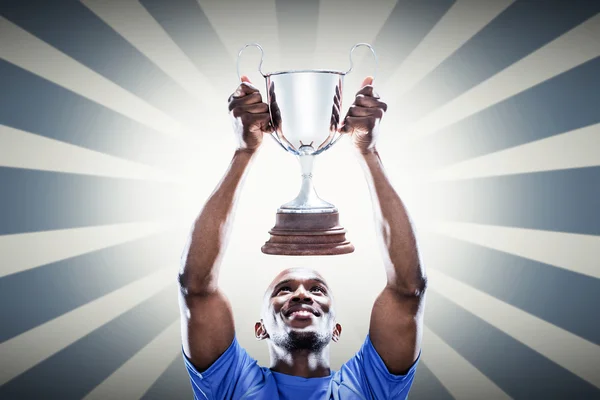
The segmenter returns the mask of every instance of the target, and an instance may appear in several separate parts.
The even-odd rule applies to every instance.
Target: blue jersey
[[[274,372],[267,368],[259,366],[256,361],[240,346],[236,337],[226,351],[205,372],[199,373],[184,354],[184,361],[190,377],[195,400],[239,400],[243,399],[262,400],[368,400],[406,399],[413,380],[418,360],[418,358],[405,375],[392,375],[388,370],[368,337],[358,352],[336,372],[332,372],[329,376],[317,378],[305,378]]]

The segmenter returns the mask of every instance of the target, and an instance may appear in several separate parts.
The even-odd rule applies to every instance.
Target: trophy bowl
[[[297,70],[283,71],[264,74],[261,70],[264,52],[261,46],[255,43],[244,45],[238,55],[238,76],[241,80],[239,69],[239,60],[242,53],[248,46],[255,46],[261,50],[261,59],[258,70],[265,79],[271,123],[275,130],[270,134],[282,148],[297,157],[300,163],[302,180],[298,195],[292,200],[280,206],[277,211],[275,226],[269,231],[270,239],[262,246],[261,251],[266,254],[279,255],[334,255],[354,252],[354,247],[346,238],[346,231],[339,223],[339,214],[336,207],[318,196],[313,183],[312,174],[315,157],[335,144],[343,135],[339,132],[344,76],[353,70],[352,54],[356,47],[367,46],[376,58],[376,54],[371,46],[365,43],[357,43],[350,51],[350,69],[346,72],[326,70]]]

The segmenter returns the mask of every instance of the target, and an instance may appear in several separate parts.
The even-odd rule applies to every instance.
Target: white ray
[[[58,172],[131,179],[137,179],[162,182],[180,182],[179,178],[170,175],[158,169],[142,164],[88,149],[6,126],[0,124],[0,166]]]
[[[86,396],[83,400],[101,400],[108,399],[137,400],[141,398],[173,361],[175,357],[182,357],[181,349],[180,322],[179,318],[137,353]]]
[[[238,53],[244,44],[254,42],[260,43],[265,52],[264,63],[262,68],[265,73],[279,70],[279,36],[277,24],[277,18],[274,0],[233,0],[225,2],[206,0],[197,0],[200,6],[212,25],[233,60],[237,60]],[[259,60],[258,56],[250,56],[250,50],[240,61],[240,73],[249,75],[252,79],[253,72],[258,77],[257,69],[258,65],[250,64],[250,60]],[[232,77],[237,72],[232,69]],[[210,57],[210,53],[205,56]],[[247,69],[251,66],[252,70]]]
[[[4,18],[0,16],[0,58],[5,60],[54,83],[115,111],[129,118],[156,130],[172,136],[191,135],[181,124],[128,91],[34,36],[28,32]]]
[[[428,272],[430,287],[466,310],[534,350],[600,389],[600,376],[597,372],[600,362],[600,346],[586,340],[509,304],[503,302],[487,294],[450,277],[438,270],[430,268]]]
[[[0,360],[9,360],[0,370],[0,385],[4,384],[60,351],[105,324],[156,294],[166,287],[174,284],[176,267],[163,269],[71,311],[0,344]]]
[[[600,56],[600,14],[598,14],[531,54],[506,68],[492,77],[429,114],[409,127],[407,134],[422,135],[430,134],[478,112],[586,62]]]
[[[372,43],[390,15],[398,0],[386,0],[371,2],[354,2],[350,8],[347,1],[341,0],[321,0],[319,4],[319,15],[317,33],[317,40],[314,58],[315,68],[346,70],[350,67],[349,62],[349,50],[354,44],[362,42]],[[361,57],[354,57],[355,67],[359,65]],[[370,58],[370,53],[363,49],[360,53]],[[362,76],[354,78],[362,80]],[[358,55],[359,49],[354,56]]]
[[[545,171],[600,166],[600,124],[595,124],[558,135],[460,162],[436,171],[428,178],[432,180],[454,180]]]
[[[465,359],[457,352],[426,326],[424,326],[423,339],[422,344],[423,360],[431,371],[454,398],[459,399],[479,399],[483,398],[492,400],[499,399],[508,399],[512,398],[503,391],[499,387]]]
[[[598,260],[600,260],[600,236],[596,236],[559,232],[477,224],[471,223],[437,221],[426,227],[436,233],[483,246],[568,270],[574,272],[596,278],[600,278],[600,270]]]
[[[82,0],[82,3],[135,47],[187,91],[203,102],[205,106],[214,107],[214,102],[208,100],[215,97],[214,89],[209,79],[200,72],[193,63],[164,30],[161,26],[143,6],[136,0],[123,0],[116,2],[97,0]]]
[[[36,267],[116,245],[146,237],[169,228],[169,224],[164,222],[141,222],[56,230],[8,235],[0,235],[0,278],[15,273],[31,269]]]
[[[515,1],[513,0],[504,0],[489,2],[483,2],[479,0],[457,0],[454,4],[420,43],[416,49],[412,52],[384,85],[393,87],[393,94],[399,97],[408,91],[483,28]]]

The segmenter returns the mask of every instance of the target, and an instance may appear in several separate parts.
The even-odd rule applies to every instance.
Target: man
[[[387,107],[373,91],[372,78],[366,78],[342,124],[341,131],[350,135],[361,161],[371,190],[387,278],[387,283],[375,302],[372,311],[369,333],[361,349],[337,372],[330,371],[329,362],[330,342],[339,340],[343,328],[336,322],[330,288],[316,271],[304,269],[288,269],[276,276],[265,293],[261,319],[255,326],[256,338],[267,341],[271,362],[270,368],[260,367],[240,346],[235,337],[233,315],[227,299],[217,286],[219,269],[233,221],[233,212],[243,179],[266,134],[272,132],[267,104],[263,103],[259,91],[243,76],[242,83],[228,101],[239,146],[224,177],[206,203],[195,223],[185,250],[180,274],[183,351],[196,399],[291,399],[313,400],[330,399],[405,399],[412,383],[420,352],[420,342],[426,280],[420,264],[413,230],[402,202],[386,177],[375,146],[380,121]]]

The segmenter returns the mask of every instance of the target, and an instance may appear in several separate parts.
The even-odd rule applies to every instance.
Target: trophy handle
[[[241,82],[240,65],[240,58],[244,50],[248,47],[252,46],[256,47],[260,50],[261,54],[261,58],[258,69],[259,73],[264,77],[266,77],[266,76],[262,71],[261,69],[263,61],[264,56],[264,52],[262,47],[257,43],[248,43],[242,47],[238,53],[237,62],[237,72],[238,78]]]
[[[353,52],[357,47],[364,46],[368,47],[372,53],[375,61],[375,70],[373,76],[373,83],[375,80],[375,78],[377,74],[378,64],[378,60],[377,55],[374,49],[370,44],[366,43],[357,43],[351,48],[349,56],[350,62],[350,69],[344,73],[348,74],[353,70],[354,66],[353,60],[352,56]]]

